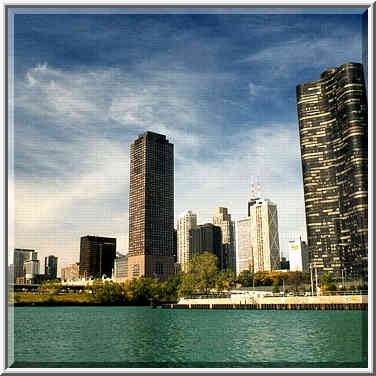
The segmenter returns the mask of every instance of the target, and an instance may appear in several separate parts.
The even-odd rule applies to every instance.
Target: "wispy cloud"
[[[342,65],[345,62],[351,60],[358,60],[361,55],[361,39],[359,33],[336,30],[338,36],[330,36],[322,38],[308,38],[302,35],[296,39],[292,39],[276,45],[264,48],[255,53],[250,54],[239,61],[241,63],[253,63],[262,64],[269,75],[274,77],[279,76],[280,78],[296,74],[303,69],[317,67],[320,69],[327,67],[329,61],[332,66]]]
[[[120,144],[103,140],[91,140],[88,150],[75,162],[86,161],[86,172],[81,171],[77,165],[71,166],[71,171],[62,178],[56,175],[54,179],[22,178],[17,179],[14,190],[15,194],[15,235],[17,247],[35,247],[44,257],[50,252],[56,252],[66,262],[77,260],[80,236],[92,233],[116,237],[120,240],[118,244],[120,249],[126,248],[125,239],[128,226],[128,201],[127,197],[129,169],[128,151]]]
[[[247,203],[250,191],[251,176],[260,180],[262,194],[278,204],[279,226],[281,233],[291,233],[298,230],[304,233],[304,210],[303,191],[300,176],[300,152],[296,126],[289,124],[270,124],[269,127],[254,127],[236,136],[237,141],[227,150],[223,150],[222,158],[208,163],[201,163],[197,161],[188,161],[176,174],[176,215],[187,209],[192,209],[198,213],[201,223],[211,221],[216,206],[223,206],[228,207],[235,220],[247,216]]]
[[[44,256],[54,252],[65,262],[77,262],[79,255],[79,237],[91,233],[117,237],[120,252],[127,248],[128,220],[129,144],[145,129],[165,134],[174,145],[175,159],[175,214],[189,208],[198,212],[201,223],[210,220],[217,205],[226,206],[236,220],[245,216],[251,176],[259,178],[263,193],[278,205],[281,235],[294,233],[304,228],[304,209],[295,100],[295,87],[298,82],[318,78],[322,70],[352,60],[358,61],[361,53],[359,22],[346,16],[319,17],[269,14],[265,9],[253,16],[242,9],[239,15],[222,14],[222,10],[213,15],[109,15],[105,17],[85,15],[21,15],[15,22],[16,56],[14,101],[10,97],[10,109],[14,105],[15,216],[15,243],[10,247],[34,247]]]

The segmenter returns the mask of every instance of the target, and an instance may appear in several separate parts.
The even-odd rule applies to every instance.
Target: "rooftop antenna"
[[[261,198],[261,188],[257,177],[256,190],[256,192],[255,192],[258,198]]]
[[[255,178],[251,177],[251,183],[250,198],[253,199],[251,198],[256,198],[256,193],[255,188],[254,179]]]

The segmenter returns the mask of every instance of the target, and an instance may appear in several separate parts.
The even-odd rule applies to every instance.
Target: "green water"
[[[367,312],[357,311],[304,311],[188,310],[152,309],[148,307],[14,307],[14,367],[115,367],[119,368],[140,367],[283,367],[367,367]]]

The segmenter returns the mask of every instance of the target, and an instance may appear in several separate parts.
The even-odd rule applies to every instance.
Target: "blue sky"
[[[129,145],[142,131],[149,130],[165,134],[175,146],[175,217],[188,208],[196,212],[200,223],[210,221],[217,206],[226,206],[235,220],[246,216],[251,177],[258,178],[262,193],[278,205],[281,251],[285,251],[287,239],[298,233],[305,235],[304,207],[295,90],[297,83],[319,79],[321,71],[351,61],[362,62],[361,14],[306,14],[247,14],[227,14],[212,9],[211,14],[165,14],[126,14],[124,10],[103,12],[83,10],[71,12],[60,10],[52,14],[37,14],[31,10],[19,11],[14,17],[14,78],[11,85],[14,95],[10,108],[14,113],[10,132],[13,156],[14,177],[9,179],[10,193],[14,192],[14,241],[9,243],[9,257],[13,248],[35,248],[42,257],[52,253],[60,257],[60,267],[79,260],[79,238],[90,233],[118,238],[118,251],[124,253],[128,246]]]

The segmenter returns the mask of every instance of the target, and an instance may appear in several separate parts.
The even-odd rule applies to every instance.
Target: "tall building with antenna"
[[[277,205],[270,201],[269,199],[263,198],[260,192],[260,186],[255,190],[252,182],[250,198],[248,202],[248,217],[236,222],[236,244],[237,266],[237,275],[244,269],[248,258],[248,269],[252,272],[277,270],[280,266],[280,253],[279,242]]]

